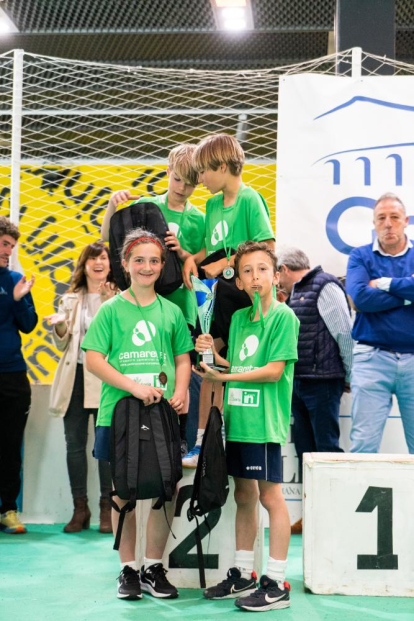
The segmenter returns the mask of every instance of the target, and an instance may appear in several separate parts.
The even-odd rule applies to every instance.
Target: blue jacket
[[[352,334],[353,338],[376,347],[393,350],[403,353],[414,353],[414,304],[405,304],[405,300],[414,302],[414,248],[409,248],[405,254],[397,257],[385,256],[373,250],[373,245],[369,244],[355,249],[351,252],[348,264],[346,283],[346,289],[358,310]],[[367,286],[369,281],[381,277],[388,277],[392,278],[389,292]]]
[[[16,303],[13,298],[13,290],[15,285],[23,277],[19,272],[12,271],[7,268],[0,268],[0,373],[6,373],[26,370],[26,365],[21,350],[21,341],[20,332],[28,334],[34,329],[38,320],[31,294],[29,293]]]
[[[326,284],[333,282],[343,289],[339,280],[334,276],[324,272],[319,266],[309,271],[294,287],[289,300],[289,305],[295,313],[300,321],[300,325],[298,345],[298,360],[295,365],[295,378],[329,379],[338,378],[344,378],[346,374],[342,361],[337,343],[329,331],[318,310],[317,306],[319,295]]]

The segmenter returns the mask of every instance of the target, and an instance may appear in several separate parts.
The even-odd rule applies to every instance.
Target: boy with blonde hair
[[[168,230],[165,242],[169,249],[175,251],[181,262],[193,254],[198,253],[204,244],[205,215],[191,203],[189,199],[198,183],[198,174],[193,165],[193,155],[197,145],[184,143],[172,149],[169,154],[167,171],[168,181],[168,190],[164,194],[146,197],[142,197],[133,194],[128,190],[118,190],[110,198],[102,224],[101,235],[104,241],[109,240],[109,226],[110,220],[118,207],[129,201],[135,201],[130,204],[148,202],[155,203],[161,211],[168,225]],[[176,304],[181,310],[192,334],[197,323],[197,303],[195,294],[183,285],[170,294],[163,296],[168,300]],[[183,455],[187,453],[186,429],[187,421],[187,412],[180,415],[180,425]]]
[[[270,248],[274,250],[274,236],[269,217],[269,211],[265,201],[257,191],[243,183],[242,174],[245,158],[242,147],[234,137],[226,134],[216,134],[207,137],[198,144],[193,154],[193,166],[198,172],[200,182],[214,195],[207,201],[204,245],[199,252],[188,257],[184,263],[183,278],[187,288],[192,289],[191,274],[198,276],[198,266],[208,257],[217,251],[224,251],[226,256],[203,267],[206,277],[211,279],[221,275],[230,282],[234,275],[234,266],[235,250],[239,244],[249,240],[267,243]],[[212,385],[203,379],[200,397],[199,424],[196,445],[183,460],[183,467],[197,467],[198,456],[211,402]],[[218,352],[228,341],[228,326],[218,326],[213,323],[211,332],[216,341],[216,348]],[[215,403],[220,406],[222,390],[217,386]],[[216,309],[220,302],[217,296]]]

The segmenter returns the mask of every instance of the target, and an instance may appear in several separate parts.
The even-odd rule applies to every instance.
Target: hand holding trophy
[[[201,280],[194,276],[192,276],[192,284],[196,294],[198,309],[198,315],[202,332],[204,334],[208,334],[210,329],[211,323],[213,317],[214,305],[216,297],[217,279],[209,279]],[[207,365],[214,368],[215,364],[213,349],[209,348],[202,353],[201,356],[202,361]]]

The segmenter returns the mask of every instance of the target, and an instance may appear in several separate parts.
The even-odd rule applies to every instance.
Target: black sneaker
[[[237,599],[235,605],[243,610],[252,611],[266,611],[290,607],[290,586],[288,582],[276,582],[265,576],[261,576],[259,588],[255,592],[248,596]]]
[[[139,572],[133,569],[129,566],[125,566],[119,575],[118,580],[117,597],[122,599],[133,600],[141,599],[142,597],[140,582]]]
[[[208,588],[204,590],[204,597],[208,599],[223,599],[239,597],[240,593],[251,593],[256,589],[257,579],[255,572],[252,572],[250,579],[241,578],[241,572],[235,567],[228,569],[227,578],[217,585]]]
[[[173,599],[178,597],[178,590],[170,583],[166,577],[167,572],[161,563],[156,563],[145,570],[144,565],[141,569],[141,586],[143,591],[145,591],[158,598],[164,598]]]

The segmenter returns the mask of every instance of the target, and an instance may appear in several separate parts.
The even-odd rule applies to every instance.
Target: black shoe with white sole
[[[219,599],[236,598],[243,594],[252,593],[256,588],[256,584],[257,578],[255,572],[252,573],[250,578],[248,579],[243,578],[238,568],[234,567],[228,570],[227,574],[227,578],[217,585],[208,588],[204,590],[204,597],[208,599]]]
[[[121,599],[134,600],[141,599],[142,597],[140,582],[139,572],[133,569],[129,566],[125,566],[120,573],[118,578],[117,597]]]
[[[170,583],[166,577],[167,569],[166,571],[161,563],[157,563],[145,569],[144,565],[141,570],[141,586],[142,590],[158,598],[163,598],[174,599],[178,597],[178,590]]]
[[[266,611],[286,608],[290,606],[290,586],[288,582],[276,582],[265,576],[261,576],[259,588],[250,595],[241,597],[236,600],[235,604],[238,608],[249,611]]]

